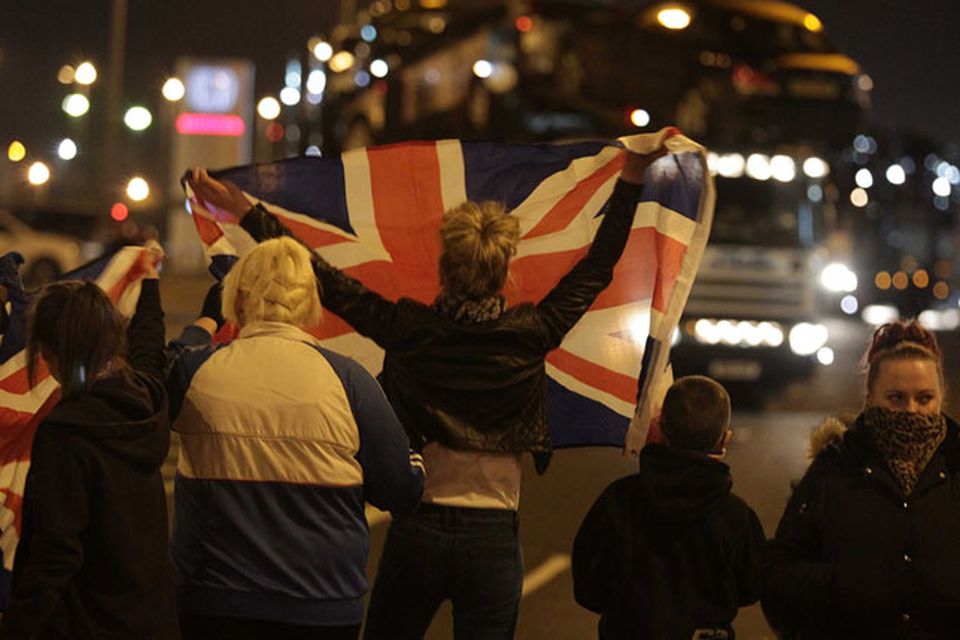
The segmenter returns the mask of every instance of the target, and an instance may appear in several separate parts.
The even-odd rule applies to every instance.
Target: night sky
[[[888,127],[911,129],[927,133],[941,141],[960,141],[960,38],[960,11],[956,11],[956,0],[805,0],[800,3],[820,16],[833,42],[859,62],[874,80],[874,120]],[[298,53],[310,35],[329,28],[338,14],[339,0],[273,0],[255,3],[220,0],[134,0],[130,3],[125,93],[128,101],[157,105],[161,80],[171,73],[177,54],[247,56],[258,62],[258,95],[280,88],[285,57],[291,52]],[[25,140],[28,146],[47,143],[65,133],[65,117],[58,104],[67,91],[55,79],[60,65],[92,57],[102,74],[92,93],[93,103],[105,100],[105,74],[111,3],[106,0],[61,1],[45,0],[0,0],[0,141],[4,147],[14,136]]]

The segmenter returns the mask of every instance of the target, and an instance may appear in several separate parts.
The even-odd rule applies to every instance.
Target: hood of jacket
[[[697,520],[713,509],[731,493],[732,477],[727,465],[704,454],[675,449],[662,444],[649,444],[640,453],[640,473],[642,488],[642,497],[652,511],[662,518],[674,522],[685,522]]]
[[[43,421],[46,426],[67,430],[73,435],[93,442],[100,448],[138,468],[150,471],[161,468],[169,448],[169,431],[167,423],[167,399],[161,384],[146,376],[134,373],[129,379],[119,374],[96,382],[88,393],[83,393],[60,401]]]

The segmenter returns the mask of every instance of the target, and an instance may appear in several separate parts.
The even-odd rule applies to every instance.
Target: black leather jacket
[[[453,448],[471,450],[548,452],[551,447],[547,422],[545,356],[556,347],[612,279],[613,269],[624,249],[642,187],[618,181],[590,250],[538,304],[524,303],[506,309],[498,320],[469,325],[455,323],[434,307],[406,298],[391,302],[321,259],[314,265],[322,287],[324,305],[386,351],[381,384],[416,448],[432,440]],[[254,208],[241,223],[256,236],[266,213]]]

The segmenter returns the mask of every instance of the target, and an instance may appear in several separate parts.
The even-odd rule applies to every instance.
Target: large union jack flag
[[[669,135],[666,131],[608,142],[534,145],[471,143],[452,140],[407,143],[349,151],[338,158],[306,157],[210,172],[215,178],[233,180],[253,203],[260,202],[305,243],[317,249],[325,259],[391,300],[404,296],[431,304],[439,291],[437,267],[440,250],[438,231],[442,212],[467,200],[500,200],[520,222],[522,240],[511,266],[506,293],[509,303],[540,300],[587,251],[625,159],[624,146],[640,151],[654,150]],[[668,356],[670,341],[700,261],[713,215],[713,188],[703,148],[680,135],[665,140],[671,154],[651,166],[624,256],[617,265],[613,281],[555,351],[547,356],[548,389],[551,435],[554,446],[614,445],[637,451],[669,377]],[[193,217],[213,274],[221,277],[253,241],[231,216],[190,197]],[[316,334],[328,347],[357,359],[376,375],[381,370],[382,351],[330,312]]]
[[[31,297],[23,290],[12,254],[0,257],[0,283],[8,289],[8,320],[4,334],[0,338],[0,532],[0,553],[3,557],[0,572],[0,611],[4,608],[8,597],[9,579],[21,530],[21,510],[34,433],[37,427],[59,399],[59,385],[49,374],[41,361],[33,386],[28,381],[25,345],[26,314]],[[105,290],[125,317],[130,317],[136,308],[146,257],[145,250],[140,247],[124,247],[65,275],[62,279],[94,280]]]

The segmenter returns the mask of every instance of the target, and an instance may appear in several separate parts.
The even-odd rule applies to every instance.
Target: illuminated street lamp
[[[326,62],[330,60],[333,55],[333,49],[330,44],[321,40],[312,49],[314,56],[321,62]]]
[[[70,65],[63,65],[58,72],[57,78],[59,83],[66,85],[72,84],[75,80],[76,70]]]
[[[681,30],[687,28],[691,21],[691,16],[687,11],[679,7],[672,7],[670,8],[665,8],[658,12],[657,17],[658,22],[664,27],[670,30]]]
[[[48,167],[42,162],[37,161],[33,163],[29,168],[27,176],[29,183],[36,186],[42,185],[49,181],[50,177],[50,172]]]
[[[132,178],[128,183],[126,190],[128,197],[135,202],[140,202],[149,197],[150,191],[149,185],[144,178],[138,176]]]
[[[148,128],[152,123],[152,114],[145,108],[141,106],[133,106],[127,110],[124,116],[124,122],[129,129],[136,131],[142,131]]]
[[[90,85],[95,82],[98,76],[98,73],[94,65],[90,61],[86,61],[77,66],[74,75],[74,79],[76,83],[83,85]]]
[[[184,84],[179,78],[171,77],[166,80],[162,88],[162,94],[167,101],[174,102],[181,100],[185,95],[186,90]]]
[[[20,162],[26,157],[26,149],[22,142],[15,140],[8,145],[8,159],[13,162]]]
[[[89,99],[83,95],[76,92],[65,97],[61,105],[64,112],[73,117],[77,118],[83,116],[89,111],[90,105]]]
[[[61,159],[66,160],[70,160],[76,157],[78,150],[76,143],[71,138],[65,138],[58,144],[58,154]]]
[[[279,102],[275,98],[267,96],[260,100],[257,106],[257,113],[263,118],[267,120],[274,120],[280,115],[281,109]]]

